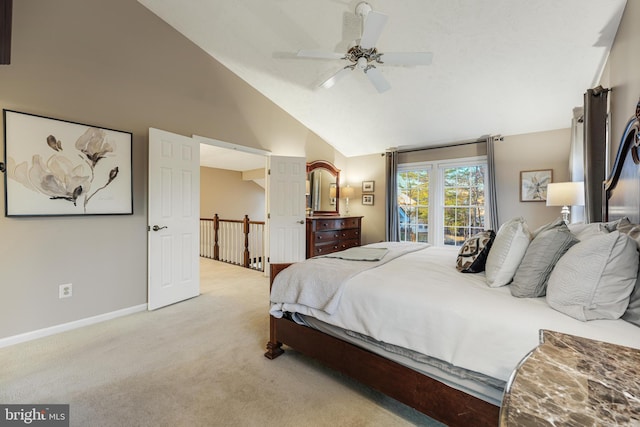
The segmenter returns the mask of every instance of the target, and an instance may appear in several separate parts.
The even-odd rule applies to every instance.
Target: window
[[[485,228],[485,196],[486,158],[472,158],[453,161],[425,162],[399,165],[397,180],[398,208],[401,241],[429,242],[435,245],[447,245],[460,246],[469,237]]]
[[[403,172],[398,172],[397,183],[398,181],[398,196],[400,235],[400,241],[428,242],[430,180],[429,179],[430,167],[427,167]]]

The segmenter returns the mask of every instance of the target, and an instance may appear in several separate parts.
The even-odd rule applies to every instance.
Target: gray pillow
[[[545,295],[549,277],[554,267],[563,254],[572,246],[578,242],[578,240],[563,222],[552,227],[539,232],[530,244],[510,286],[511,294],[516,297],[529,298],[537,298]]]
[[[597,319],[619,319],[625,311],[629,303],[629,297],[633,289],[637,276],[639,259],[636,244],[630,237],[617,231],[602,235],[579,243],[570,248],[557,263],[550,276],[547,288],[547,302],[554,309],[582,321]]]
[[[629,305],[621,318],[638,326],[640,326],[640,276],[638,276],[632,293],[631,293]],[[635,241],[640,249],[640,225],[631,223],[627,221],[628,222],[617,225],[617,230],[622,233],[626,234]]]
[[[635,284],[633,292],[631,294],[629,304],[626,310],[622,316],[622,319],[628,322],[635,324],[636,326],[640,326],[640,277],[638,277]]]
[[[532,239],[533,239],[539,234],[544,231],[555,228],[556,228],[566,224],[565,223],[562,217],[558,218],[552,222],[541,226],[532,232]]]
[[[620,219],[604,223],[603,224],[606,229],[610,232],[618,230],[619,227],[623,226],[627,226],[631,224],[628,218],[626,217],[625,217],[620,218]]]

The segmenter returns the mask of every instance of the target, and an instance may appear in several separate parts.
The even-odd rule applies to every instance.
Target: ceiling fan
[[[433,54],[429,52],[391,52],[383,53],[378,51],[375,46],[388,19],[388,15],[373,11],[369,3],[360,1],[355,8],[355,12],[362,20],[362,30],[360,40],[344,54],[332,52],[309,50],[298,50],[297,56],[303,58],[326,59],[337,59],[346,60],[350,63],[323,82],[319,87],[328,88],[334,86],[337,82],[356,69],[362,70],[369,79],[379,93],[387,91],[391,86],[376,66],[381,64],[406,66],[431,65]]]

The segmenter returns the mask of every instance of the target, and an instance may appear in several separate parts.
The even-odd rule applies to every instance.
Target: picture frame
[[[362,205],[374,205],[374,195],[372,194],[363,194],[362,197]]]
[[[544,202],[547,198],[547,185],[553,181],[553,169],[543,169],[537,170],[520,171],[520,202]]]
[[[363,181],[362,184],[362,191],[365,192],[373,192],[374,190],[374,186],[375,182],[373,181]]]
[[[48,216],[133,215],[132,150],[132,133],[11,110],[3,109],[4,127],[4,157],[6,162],[5,193],[5,217]]]

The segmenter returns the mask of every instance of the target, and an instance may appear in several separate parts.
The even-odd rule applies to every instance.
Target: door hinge
[[[270,175],[271,174],[271,170],[269,168],[267,171],[267,175]]]
[[[267,219],[270,219],[270,213],[267,213]]]

